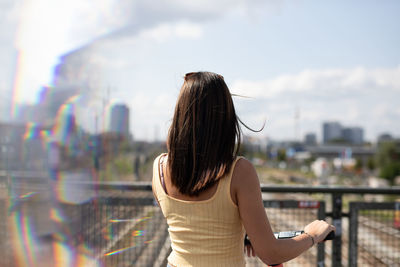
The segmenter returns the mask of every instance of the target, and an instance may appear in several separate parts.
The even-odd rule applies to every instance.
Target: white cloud
[[[41,85],[51,83],[52,75],[52,69],[58,62],[58,57],[64,54],[99,41],[122,38],[130,38],[137,39],[139,32],[142,37],[161,42],[174,38],[197,39],[202,37],[203,31],[199,23],[205,21],[221,17],[238,8],[246,10],[261,5],[259,0],[244,1],[240,0],[194,0],[190,1],[182,0],[158,0],[154,1],[142,0],[127,0],[123,1],[111,0],[99,0],[95,1],[87,0],[27,0],[15,2],[11,0],[5,0],[5,8],[5,18],[20,18],[17,31],[13,30],[7,32],[15,37],[15,45],[20,54],[17,68],[16,91],[17,101],[32,101],[36,92]],[[1,29],[11,26],[8,19],[4,25]],[[114,47],[119,43],[113,42]]]
[[[164,42],[169,40],[172,38],[193,39],[197,39],[201,38],[203,34],[203,30],[201,25],[193,23],[183,21],[176,23],[163,23],[152,28],[144,30],[139,33],[137,37],[134,37],[135,41],[137,39],[153,40],[159,42]]]
[[[201,26],[200,25],[188,22],[181,22],[183,23],[178,23],[175,27],[174,32],[178,37],[192,39],[197,39],[201,38],[203,34],[203,30]]]
[[[282,75],[273,79],[258,81],[238,80],[233,83],[231,90],[235,93],[246,95],[253,97],[270,98],[287,93],[291,93],[295,92],[313,94],[313,92],[321,91],[326,94],[348,93],[369,90],[390,90],[396,92],[400,92],[400,66],[392,69],[368,69],[359,67],[354,69],[308,70],[303,71],[297,74],[287,75]]]
[[[129,103],[131,107],[131,128],[132,128],[136,138],[143,140],[154,140],[154,134],[153,130],[156,129],[160,132],[156,134],[158,138],[165,138],[168,131],[173,114],[176,96],[169,93],[149,94],[148,92],[140,91],[141,92],[136,92]]]
[[[232,82],[231,92],[252,97],[249,103],[237,105],[239,109],[252,124],[257,122],[256,116],[261,112],[268,117],[267,133],[277,138],[294,138],[293,131],[295,124],[294,116],[296,108],[300,110],[300,117],[299,121],[304,131],[310,131],[319,132],[322,122],[328,120],[338,120],[344,125],[363,126],[368,139],[373,139],[382,132],[387,131],[400,134],[400,124],[393,126],[393,121],[400,121],[400,107],[398,103],[400,96],[400,66],[395,68],[388,68],[370,69],[361,67],[349,69],[306,70],[296,74],[284,75],[271,79],[259,81],[240,80]],[[252,105],[251,110],[247,110],[246,105]]]

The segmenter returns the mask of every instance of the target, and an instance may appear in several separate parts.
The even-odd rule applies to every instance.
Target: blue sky
[[[62,55],[81,48],[85,51],[90,79],[96,80],[95,90],[102,95],[106,88],[111,88],[111,97],[113,101],[126,103],[131,109],[131,127],[135,138],[150,140],[165,137],[184,72],[207,70],[222,74],[232,91],[252,98],[234,98],[240,118],[256,129],[266,120],[267,126],[259,136],[280,139],[302,138],[304,134],[311,131],[321,137],[321,123],[326,120],[337,120],[345,126],[362,126],[365,130],[366,139],[374,140],[380,133],[389,132],[400,137],[400,50],[400,2],[393,1],[281,1],[202,0],[194,1],[172,0],[145,1],[141,0],[130,1],[100,0],[94,5],[89,1],[22,1],[0,0],[4,4],[2,33],[0,57],[10,63],[3,67],[6,79],[0,85],[0,94],[12,95],[17,102],[33,102],[41,85],[51,84],[53,69]],[[85,111],[86,103],[78,103],[82,122],[91,120]],[[298,115],[298,131],[294,131],[296,111]],[[16,57],[23,52],[26,63]]]

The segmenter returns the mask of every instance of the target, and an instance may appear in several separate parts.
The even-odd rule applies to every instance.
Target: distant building
[[[380,135],[379,136],[377,140],[378,145],[379,144],[384,142],[393,141],[394,139],[392,135],[388,133],[384,133]]]
[[[122,104],[116,104],[111,107],[110,112],[110,116],[108,132],[117,134],[122,135],[126,137],[130,137],[130,127],[129,120],[130,122],[129,115],[129,109],[126,105]]]
[[[344,140],[345,141],[351,144],[359,145],[364,143],[364,137],[363,139],[364,132],[363,134],[363,129],[359,127],[347,127],[342,129],[342,137]]]
[[[341,139],[342,139],[342,127],[340,123],[336,122],[324,122],[323,125],[323,143],[328,143],[334,140]]]
[[[316,145],[317,144],[316,135],[313,133],[307,133],[305,136],[304,141],[305,145],[310,146]]]
[[[352,158],[359,159],[366,163],[369,158],[375,155],[376,151],[375,147],[351,146],[340,144],[335,145],[331,144],[329,145],[312,146],[306,147],[306,151],[310,152],[312,156],[316,158],[321,157],[331,160],[335,158]]]

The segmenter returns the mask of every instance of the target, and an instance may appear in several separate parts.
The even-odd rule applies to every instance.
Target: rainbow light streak
[[[52,132],[56,137],[58,142],[62,145],[64,145],[69,142],[69,138],[70,134],[74,131],[75,121],[75,119],[73,115],[73,105],[69,104],[63,104],[59,109],[57,113],[55,125],[54,126]]]
[[[136,243],[134,246],[129,247],[120,249],[104,254],[104,256],[109,256],[117,254],[124,252],[128,250],[136,247]],[[139,230],[138,231],[134,231],[134,236],[142,236],[145,232],[146,231]],[[145,244],[149,244],[153,242],[153,240],[148,240],[143,243]]]
[[[57,200],[63,202],[68,202],[67,199],[66,191],[64,186],[66,178],[65,174],[58,172],[54,173],[56,174],[57,181],[54,188],[54,192]]]
[[[21,199],[23,199],[31,197],[39,193],[37,192],[31,192],[27,193],[18,197]]]
[[[17,262],[22,263],[16,266],[36,266],[36,259],[35,254],[32,250],[35,246],[34,233],[31,226],[30,217],[25,215],[20,212],[16,212],[13,218],[15,227],[14,234],[16,236],[16,240],[13,242],[15,245],[14,249],[15,253],[18,253],[17,258]]]
[[[121,253],[122,252],[123,252],[136,247],[136,245],[133,246],[125,248],[119,249],[115,251],[104,254],[104,256],[109,256]]]
[[[137,230],[133,232],[132,235],[133,236],[137,237],[138,236],[143,236],[144,235],[146,231],[142,230]]]
[[[77,128],[75,114],[75,106],[76,102],[80,99],[80,95],[74,95],[65,101],[60,107],[57,112],[54,125],[52,131],[52,136],[56,139],[59,144],[64,146],[68,145],[69,150],[74,147],[74,137],[77,132]]]
[[[67,245],[59,242],[54,242],[53,244],[53,248],[54,266],[57,267],[65,267],[74,266],[73,263],[74,253],[71,248]]]
[[[109,241],[113,239],[113,230],[112,225],[110,225],[106,226],[103,230],[102,228],[103,238]]]
[[[21,203],[20,202],[17,198],[10,198],[10,201],[8,207],[8,215],[10,215],[14,212],[19,208]]]
[[[48,147],[48,140],[50,139],[51,133],[49,130],[41,130],[40,132],[40,136],[43,141],[42,144],[44,149],[47,149]]]
[[[16,266],[28,266],[27,255],[23,246],[23,233],[20,229],[20,226],[21,216],[20,212],[18,212],[13,215],[11,222],[12,221],[11,225],[12,229],[13,239],[12,245],[13,247],[14,257],[16,261]]]
[[[50,211],[50,219],[51,219],[56,222],[61,223],[65,221],[65,220],[61,213],[59,209],[53,208]]]
[[[111,219],[108,221],[114,223],[123,222],[129,222],[133,221],[140,222],[146,220],[151,219],[151,217],[142,217],[144,218],[134,219]]]
[[[26,129],[23,138],[23,140],[28,140],[39,137],[40,135],[40,127],[36,123],[30,122],[26,124]]]
[[[37,98],[36,103],[40,103],[44,102],[49,95],[51,91],[51,89],[54,89],[51,86],[47,85],[48,86],[43,86],[39,93],[37,94]]]

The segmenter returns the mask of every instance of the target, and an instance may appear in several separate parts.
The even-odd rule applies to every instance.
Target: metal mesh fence
[[[7,180],[3,178],[4,179],[0,179],[0,266],[8,267],[12,266],[12,250],[11,237],[9,233],[9,223],[7,219],[9,213],[10,205],[8,197]]]
[[[350,238],[350,257],[349,266],[400,266],[400,207],[400,203],[351,203],[350,209],[352,222],[350,228],[351,233]]]
[[[5,218],[7,218],[7,206],[8,208],[7,200],[3,198],[0,198],[0,218],[4,218],[4,219],[0,219],[0,266],[2,266],[6,267],[11,266],[11,256],[12,251],[10,247],[10,239],[7,220]],[[2,188],[0,188],[0,192],[3,192]]]
[[[154,205],[153,196],[150,190],[129,190],[99,189],[76,185],[72,186],[74,197],[68,198],[65,191],[56,191],[55,195],[48,194],[50,185],[44,183],[33,192],[24,192],[22,187],[18,185],[17,199],[10,201],[7,191],[0,187],[1,192],[0,205],[0,267],[22,266],[97,266],[136,266],[140,267],[155,266],[163,266],[169,249],[167,225],[159,208]],[[4,179],[0,185],[5,185]],[[34,188],[33,184],[27,188]]]
[[[269,221],[274,232],[299,230],[303,230],[305,225],[317,219],[325,219],[325,203],[316,201],[306,201],[284,200],[276,201],[270,200],[268,201],[264,201],[264,204]],[[318,262],[322,267],[324,263],[324,253],[325,247],[323,243],[310,249],[298,257],[288,262],[284,263],[284,266],[318,266]],[[247,258],[247,266],[266,266],[257,258]]]
[[[51,197],[51,185],[45,183],[30,185],[13,184],[13,195],[11,199],[4,178],[0,184],[0,266],[140,266],[165,266],[167,257],[170,251],[170,245],[166,223],[160,210],[154,203],[150,186],[129,186],[121,185],[101,186],[76,184],[72,186],[65,184],[55,189],[56,194]],[[400,203],[350,203],[349,221],[343,219],[342,240],[342,248],[349,248],[349,253],[342,251],[342,265],[357,266],[400,266]],[[308,201],[290,200],[293,194],[287,196],[283,193],[269,194],[270,200],[263,200],[273,231],[302,230],[305,225],[316,219],[325,219],[325,201]],[[316,246],[297,258],[284,264],[285,266],[331,266],[332,242],[327,242],[323,245]],[[266,266],[256,259],[246,258],[248,266]],[[301,198],[308,195],[301,194]],[[349,254],[349,263],[346,262]]]
[[[112,192],[100,192],[101,195],[106,193],[111,196],[100,196],[88,202],[78,205],[64,204],[60,206],[66,216],[72,219],[64,226],[68,231],[65,236],[72,237],[68,242],[70,246],[78,249],[82,253],[88,253],[88,255],[97,265],[104,266],[155,266],[163,261],[165,256],[160,253],[164,246],[168,234],[166,223],[158,207],[154,205],[151,192],[135,191],[128,192],[118,191]]]

